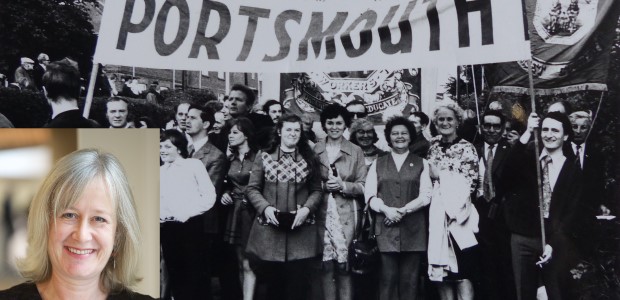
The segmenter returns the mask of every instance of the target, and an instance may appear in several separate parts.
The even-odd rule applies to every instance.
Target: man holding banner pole
[[[535,112],[530,115],[527,129],[516,144],[508,158],[507,166],[498,191],[505,199],[505,218],[511,234],[511,251],[518,300],[536,300],[536,292],[541,280],[547,292],[549,300],[565,299],[562,287],[568,283],[569,273],[566,261],[571,248],[567,236],[571,226],[582,187],[581,170],[567,159],[562,148],[572,135],[571,124],[566,115],[554,111],[546,115],[541,121]],[[527,144],[536,128],[539,128],[543,147],[538,162]],[[542,173],[540,182],[536,173],[536,162],[541,165]],[[539,206],[538,191],[542,180],[542,206]],[[532,222],[533,218],[542,214],[542,223]],[[540,231],[544,225],[544,232]]]

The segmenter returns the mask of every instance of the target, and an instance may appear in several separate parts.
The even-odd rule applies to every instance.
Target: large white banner
[[[410,1],[384,0],[313,1],[307,0],[276,0],[260,1],[238,0],[215,1],[201,0],[113,0],[105,3],[95,56],[95,62],[142,67],[242,72],[294,72],[366,70],[490,63],[530,59],[529,42],[525,30],[521,0],[414,0]]]

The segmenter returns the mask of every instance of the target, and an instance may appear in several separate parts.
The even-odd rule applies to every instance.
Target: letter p
[[[155,0],[143,0],[145,3],[145,11],[144,18],[140,22],[136,24],[131,22],[131,19],[135,4],[135,0],[126,0],[126,3],[123,16],[120,30],[116,48],[120,50],[124,50],[125,49],[128,33],[136,33],[144,31],[150,24],[154,17],[155,13],[155,7],[156,5]]]

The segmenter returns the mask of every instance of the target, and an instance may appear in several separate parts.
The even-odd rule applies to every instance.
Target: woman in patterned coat
[[[273,146],[260,154],[255,160],[245,195],[256,210],[257,216],[250,231],[246,252],[255,262],[253,268],[257,274],[257,280],[267,286],[268,299],[306,299],[310,271],[314,260],[322,251],[314,216],[321,202],[321,183],[318,171],[318,162],[303,133],[301,119],[294,115],[286,115],[281,117],[276,127],[276,134]]]

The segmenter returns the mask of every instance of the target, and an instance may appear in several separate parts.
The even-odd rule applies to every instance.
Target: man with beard
[[[495,197],[505,197],[504,209],[507,226],[511,234],[512,263],[518,300],[536,299],[537,288],[541,277],[549,300],[566,299],[566,289],[559,288],[569,285],[569,267],[568,263],[572,248],[567,237],[574,225],[574,215],[582,189],[581,170],[573,163],[568,160],[563,152],[563,144],[569,140],[572,135],[571,124],[566,115],[558,112],[551,112],[546,115],[539,124],[539,117],[534,113],[530,114],[527,129],[513,148],[510,154]],[[536,127],[540,127],[540,134],[543,146],[539,161],[535,161],[532,148],[527,149],[526,145]],[[543,218],[546,242],[543,248],[540,221],[541,213]],[[542,183],[538,181],[536,163],[541,165]],[[542,207],[539,207],[539,184],[542,184]]]
[[[501,213],[503,205],[502,200],[495,196],[499,181],[502,176],[503,171],[510,148],[510,144],[502,138],[505,122],[505,118],[500,111],[489,110],[482,116],[482,134],[483,140],[475,145],[479,160],[479,174],[480,182],[477,193],[477,198],[474,204],[480,216],[478,237],[483,255],[480,287],[477,293],[480,299],[490,300],[503,298],[510,299],[516,299],[511,265],[510,248],[510,236]]]
[[[284,110],[282,105],[279,101],[272,99],[267,101],[266,101],[262,108],[262,109],[271,119],[273,123],[274,124],[278,124],[277,123],[279,119],[282,115]]]

